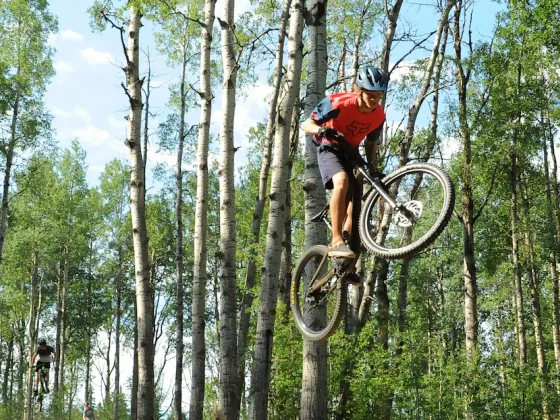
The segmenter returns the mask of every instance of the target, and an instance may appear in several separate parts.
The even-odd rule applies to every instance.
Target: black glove
[[[369,165],[368,163],[368,172],[371,177],[382,179],[385,175],[385,174],[377,170],[377,167],[370,163]]]
[[[318,131],[318,135],[325,138],[329,140],[336,140],[339,134],[337,131],[332,128],[328,127],[320,127]]]

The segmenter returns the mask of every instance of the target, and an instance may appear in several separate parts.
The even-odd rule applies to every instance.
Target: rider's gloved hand
[[[318,131],[318,135],[325,138],[329,140],[336,140],[338,137],[339,133],[335,130],[333,128],[327,127],[320,127]]]
[[[385,174],[379,171],[376,166],[371,163],[369,163],[368,166],[368,172],[371,177],[382,179],[385,175]]]

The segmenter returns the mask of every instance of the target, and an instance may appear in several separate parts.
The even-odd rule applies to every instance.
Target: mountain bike
[[[349,246],[356,255],[356,259],[343,259],[328,256],[328,247],[323,245],[312,246],[300,258],[296,266],[290,289],[290,303],[296,325],[303,335],[312,341],[324,341],[334,334],[346,310],[349,275],[354,272],[361,248],[361,242],[375,256],[387,259],[404,259],[416,255],[431,245],[443,231],[452,216],[455,197],[454,186],[449,176],[438,167],[427,163],[408,164],[387,175],[373,176],[369,174],[365,160],[357,154],[350,163],[357,175],[352,182],[353,224]],[[328,203],[321,212],[311,219],[315,222],[323,222],[332,230],[328,219],[329,209]],[[362,196],[362,186],[358,178],[371,188]]]
[[[46,369],[45,365],[41,366],[40,375],[40,384],[37,397],[37,404],[39,409],[39,413],[43,411],[43,404],[46,393],[45,391],[46,389],[46,378],[47,376]]]

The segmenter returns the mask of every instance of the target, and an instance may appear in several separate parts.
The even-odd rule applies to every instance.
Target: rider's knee
[[[332,180],[333,184],[333,189],[336,191],[346,192],[348,190],[350,182],[348,176],[345,172],[342,172],[335,175]]]

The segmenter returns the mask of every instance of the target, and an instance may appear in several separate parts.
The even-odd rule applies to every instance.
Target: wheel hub
[[[396,210],[394,214],[394,221],[397,226],[404,227],[410,227],[422,216],[423,206],[422,202],[415,200],[411,200],[399,206]]]

